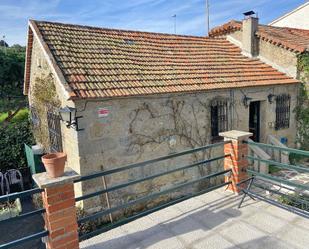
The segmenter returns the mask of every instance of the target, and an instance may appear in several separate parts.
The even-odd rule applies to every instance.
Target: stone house
[[[293,110],[297,104],[299,81],[267,64],[258,58],[242,54],[242,49],[226,39],[152,33],[99,28],[39,21],[29,21],[28,41],[26,58],[24,94],[28,95],[37,142],[44,146],[46,151],[63,150],[68,154],[67,165],[83,175],[157,157],[171,153],[220,141],[219,132],[234,129],[254,132],[254,140],[264,142],[268,134],[287,138],[288,144],[293,146],[296,133],[295,119]],[[109,197],[111,202],[115,203],[165,188],[169,185],[203,175],[222,166],[220,162],[164,177],[111,193]],[[106,178],[106,184],[109,186],[175,167],[223,153],[223,148],[214,150],[140,169],[136,169]],[[69,128],[57,118],[59,107],[75,107],[79,129]],[[102,188],[104,178],[75,186],[78,195]],[[105,196],[92,199],[91,204],[84,203],[85,207],[100,208],[105,205]],[[251,31],[246,39],[253,39]],[[294,68],[288,68],[291,73]]]
[[[294,28],[305,29],[309,30],[309,20],[308,16],[309,10],[309,1],[306,1],[306,2],[295,9],[276,19],[272,21],[272,22],[268,24],[272,26],[283,27],[287,27]]]
[[[258,18],[250,17],[241,22],[233,20],[227,23],[212,29],[209,35],[213,38],[224,38],[241,48],[244,55],[259,59],[281,72],[303,82],[302,86],[300,89],[298,107],[294,110],[298,116],[297,119],[298,124],[297,131],[297,145],[305,149],[309,148],[308,138],[309,130],[309,123],[305,120],[308,120],[306,113],[308,113],[309,103],[308,95],[309,91],[309,30],[305,29],[300,29],[285,27],[277,27],[259,24]],[[247,33],[252,34],[250,37]]]
[[[237,21],[233,20],[220,26],[213,28],[208,35],[213,38],[224,38],[231,42],[242,49],[242,53],[250,57],[257,58],[289,76],[299,79],[302,74],[302,69],[299,65],[299,59],[303,56],[309,56],[309,30],[284,27],[277,27],[259,24],[259,18],[251,17],[241,21]]]

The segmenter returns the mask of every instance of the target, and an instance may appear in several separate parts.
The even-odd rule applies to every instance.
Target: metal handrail
[[[204,160],[188,165],[174,169],[160,173],[146,177],[132,181],[114,186],[109,188],[90,193],[76,198],[75,199],[76,202],[100,195],[106,193],[132,185],[148,180],[149,180],[162,176],[173,173],[179,171],[191,168],[198,166],[202,164],[205,164],[222,159],[226,157],[230,156],[230,154],[226,154],[228,155],[225,155],[206,160]]]
[[[0,202],[3,201],[16,200],[14,199],[21,198],[35,194],[43,192],[44,190],[39,188],[35,188],[35,189],[26,190],[21,192],[11,193],[7,195],[0,196]]]
[[[23,214],[3,220],[0,221],[0,224],[8,223],[13,221],[22,219],[30,217],[36,215],[45,213],[47,211],[43,208],[39,209]]]
[[[170,206],[200,195],[201,195],[233,183],[230,181],[228,182],[211,187],[207,188],[207,189],[181,197],[155,207],[141,212],[139,213],[124,219],[115,222],[91,232],[90,232],[86,234],[80,235],[79,240],[84,240],[99,234],[110,230],[116,227],[126,224],[139,218],[143,217],[152,213],[163,209]]]
[[[0,249],[3,249],[15,247],[24,243],[32,240],[37,239],[44,237],[48,235],[48,232],[49,231],[45,230],[38,233],[32,234],[16,240],[0,245]],[[43,192],[43,190],[38,188],[34,188],[36,189],[32,189],[24,191],[1,196],[0,197],[0,202],[4,202],[14,200],[18,198],[21,198],[29,196]],[[45,208],[41,208],[36,210],[19,215],[11,218],[0,221],[0,224],[8,223],[14,221],[19,220],[36,215],[42,214],[46,212]]]
[[[242,191],[250,196],[266,202],[278,207],[286,210],[299,215],[306,218],[309,218],[309,212],[304,210],[289,206],[290,205],[286,205],[260,195],[249,190],[243,189]]]
[[[6,249],[10,248],[15,247],[24,243],[35,239],[39,239],[44,237],[48,235],[50,233],[46,230],[44,231],[43,231],[27,236],[17,240],[15,240],[11,242],[4,244],[0,245],[0,249]]]
[[[266,187],[263,185],[259,183],[253,182],[251,185],[264,190],[267,191],[271,192],[272,194],[276,194],[284,197],[288,199],[292,199],[299,203],[303,205],[305,205],[309,207],[309,201],[299,198],[296,197],[292,195],[290,195],[283,193],[278,190],[273,189]],[[282,186],[278,185],[276,186],[280,187]]]
[[[259,178],[259,177],[263,179],[263,178],[277,182],[283,184],[298,188],[304,190],[309,190],[309,186],[304,185],[295,183],[288,180],[283,179],[278,177],[270,176],[272,175],[262,173],[252,170],[248,169],[247,172],[250,174],[255,176]]]
[[[83,176],[73,182],[75,183],[87,180],[112,174],[116,173],[130,169],[138,167],[144,167],[149,165],[150,164],[169,159],[176,157],[182,156],[188,154],[194,153],[211,148],[221,146],[225,144],[230,143],[230,141],[225,141],[213,144],[204,146],[197,148],[184,151],[176,153],[166,156],[164,156],[149,160],[137,163],[132,164],[122,167],[103,171]]]
[[[78,220],[78,224],[79,224],[105,216],[109,214],[128,207],[139,203],[144,202],[164,194],[166,194],[181,188],[197,183],[201,181],[231,172],[231,169],[230,169],[218,172],[205,176],[201,177],[201,178],[190,181],[173,187],[162,191],[151,194],[137,199],[126,203],[106,210],[100,211],[96,213],[82,218]]]
[[[275,165],[281,168],[292,169],[293,169],[300,172],[309,172],[309,168],[307,167],[303,167],[298,165],[294,165],[283,163],[278,162],[276,161],[264,159],[259,158],[251,156],[248,155],[247,157],[248,159],[257,161],[266,163]]]
[[[267,148],[280,150],[281,151],[286,151],[292,153],[298,154],[300,155],[309,156],[309,151],[302,150],[296,149],[288,148],[277,146],[272,145],[263,143],[252,142],[248,141],[243,141],[243,143],[244,143],[255,146]]]

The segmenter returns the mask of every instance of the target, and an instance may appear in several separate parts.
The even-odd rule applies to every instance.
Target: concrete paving
[[[141,249],[145,248],[158,249],[220,249],[242,248],[285,249],[309,248],[309,220],[263,202],[258,201],[254,201],[247,197],[241,208],[237,208],[240,197],[222,189],[221,189],[196,197],[162,210],[84,241],[80,243],[80,248],[87,249]]]

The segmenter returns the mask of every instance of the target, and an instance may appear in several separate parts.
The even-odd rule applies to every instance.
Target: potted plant
[[[52,153],[42,156],[42,161],[46,169],[46,171],[49,177],[54,178],[58,177],[63,176],[65,164],[67,157],[66,153],[60,152],[56,152],[58,153]]]

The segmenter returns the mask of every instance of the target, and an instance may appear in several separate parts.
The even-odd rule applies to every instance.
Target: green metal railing
[[[291,153],[293,153],[309,157],[309,151],[302,150],[285,147],[282,147],[269,144],[253,142],[249,141],[244,141],[244,143],[247,143],[249,145],[256,146],[262,148],[274,149],[280,151],[285,151]]]
[[[74,181],[75,183],[83,181],[92,179],[98,177],[109,175],[116,173],[135,168],[148,166],[151,164],[162,161],[178,157],[185,155],[191,154],[202,151],[217,147],[223,146],[225,144],[230,142],[226,141],[225,142],[221,142],[204,146],[193,149],[187,150],[181,152],[175,153],[165,156],[160,157],[153,159],[137,163],[136,163],[121,167],[108,170],[95,173],[80,177],[80,178]]]
[[[301,166],[289,164],[277,162],[277,161],[263,159],[251,156],[248,156],[248,159],[266,163],[270,165],[274,165],[280,168],[288,169],[292,169],[297,171],[300,172],[309,172],[309,168]]]
[[[207,180],[224,175],[231,175],[231,170],[230,169],[217,172],[192,180],[185,182],[157,192],[151,193],[147,195],[125,203],[95,213],[79,219],[78,224],[80,225],[86,222],[92,221],[111,214],[118,211],[131,207],[137,204],[144,203],[150,200],[153,200],[160,196],[171,193],[175,191],[195,184]],[[225,155],[216,157],[209,159],[196,162],[159,173],[148,176],[135,180],[123,183],[104,189],[80,196],[75,198],[76,202],[104,194],[136,184],[166,175],[203,165],[205,166],[209,166],[211,162],[221,160],[231,155]],[[80,234],[80,240],[86,239],[100,233],[111,229],[129,222],[133,220],[172,205],[185,200],[194,196],[200,195],[232,183],[230,181],[225,183],[216,185],[195,193],[179,197],[165,203],[162,203],[157,206],[134,215],[114,222],[108,225],[86,234]],[[187,155],[217,147],[222,147],[225,144],[230,142],[226,141],[197,148],[161,157],[138,163],[132,164],[122,167],[95,173],[82,177],[74,182],[75,183],[113,174],[136,168],[142,168],[150,165],[154,163],[163,161],[177,157]]]
[[[309,212],[307,211],[309,206],[309,201],[305,200],[300,197],[291,196],[274,189],[267,187],[267,185],[276,186],[293,192],[298,191],[309,191],[309,184],[306,185],[304,184],[293,182],[290,180],[264,173],[259,172],[248,168],[247,172],[252,176],[248,179],[243,181],[238,184],[240,186],[244,183],[249,182],[246,189],[242,188],[244,195],[240,202],[239,208],[243,202],[246,195],[265,201],[271,204],[292,212],[309,219]],[[256,157],[248,155],[247,158],[251,161],[256,161],[259,163],[263,162],[269,165],[274,165],[279,168],[284,169],[288,169],[303,173],[309,173],[309,168],[301,165],[296,165],[278,162],[273,160],[263,159]],[[295,149],[267,144],[248,141],[243,141],[251,146],[257,146],[257,147],[275,150],[282,152],[294,153],[295,154],[307,157],[309,157],[309,151]],[[293,202],[297,202],[302,209],[287,205],[274,200],[263,196],[257,193],[250,188],[253,186],[268,191],[271,193],[276,194],[282,197],[291,199]],[[265,183],[264,184],[256,183],[256,179]]]
[[[80,240],[84,240],[91,237],[95,236],[101,233],[105,232],[122,225],[126,224],[139,218],[143,217],[152,213],[163,209],[170,206],[200,195],[213,191],[222,187],[226,186],[232,182],[227,182],[225,183],[210,187],[204,190],[184,196],[174,199],[166,203],[164,203],[153,208],[143,211],[121,220],[117,221],[114,222],[108,225],[86,234],[80,235]]]
[[[27,242],[32,240],[39,239],[48,235],[48,231],[47,230],[43,230],[43,231],[29,235],[19,239],[0,245],[0,249],[5,249],[14,247],[22,245]],[[43,190],[38,188],[34,189],[28,190],[22,192],[14,193],[13,193],[6,195],[0,196],[0,202],[6,202],[14,200],[18,198],[23,198],[34,195],[35,194],[43,192]],[[38,215],[45,213],[45,209],[41,208],[18,216],[7,219],[0,221],[0,224],[4,224],[9,223],[15,221],[19,221],[33,216]]]

